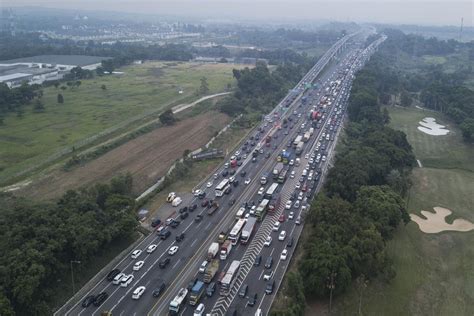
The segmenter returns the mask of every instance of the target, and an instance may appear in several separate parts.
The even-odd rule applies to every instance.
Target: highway
[[[261,185],[259,181],[261,173],[271,171],[275,164],[277,156],[297,134],[302,133],[301,124],[307,121],[310,108],[320,102],[328,85],[337,78],[342,70],[356,61],[362,51],[352,48],[343,50],[352,35],[340,40],[328,51],[298,84],[269,115],[272,119],[267,120],[260,125],[261,133],[256,130],[250,134],[259,138],[252,147],[250,139],[248,147],[252,151],[258,147],[263,149],[264,153],[257,156],[256,161],[252,161],[252,154],[243,159],[244,152],[240,153],[242,165],[236,169],[235,177],[240,181],[238,186],[232,188],[232,192],[216,198],[214,188],[224,177],[220,174],[225,168],[220,166],[217,179],[211,174],[200,189],[207,193],[206,199],[215,199],[221,205],[213,215],[207,215],[207,207],[201,207],[201,199],[196,197],[189,205],[198,204],[197,208],[175,228],[168,227],[172,235],[164,241],[155,233],[151,233],[135,248],[144,251],[137,259],[132,259],[130,255],[123,257],[116,268],[127,274],[132,274],[135,279],[126,287],[115,285],[103,278],[80,300],[68,309],[67,315],[99,315],[103,311],[108,311],[115,315],[167,315],[170,301],[175,297],[179,289],[184,287],[197,276],[199,267],[204,259],[210,244],[215,241],[219,232],[232,226],[235,221],[235,214],[243,202],[257,201],[258,197],[256,193]],[[322,140],[322,135],[338,103],[342,106],[347,100],[353,69],[344,78],[339,86],[339,91],[346,91],[337,94],[332,105],[321,122],[322,126],[315,132],[304,148],[299,167],[292,167],[296,174],[294,178],[288,178],[278,191],[281,203],[274,214],[268,214],[263,221],[259,224],[249,244],[245,246],[238,244],[232,251],[229,258],[221,263],[220,271],[225,271],[233,260],[240,260],[242,268],[229,296],[219,296],[218,290],[212,297],[202,296],[201,301],[206,305],[206,313],[219,314],[223,315],[229,310],[236,310],[239,315],[248,315],[247,298],[234,297],[241,284],[249,284],[249,294],[258,293],[258,303],[252,308],[253,313],[259,305],[266,314],[269,310],[276,288],[271,296],[264,296],[266,282],[262,281],[264,259],[260,267],[253,267],[253,261],[259,253],[264,258],[273,256],[272,279],[281,281],[303,226],[294,224],[294,219],[283,222],[279,230],[285,230],[287,234],[286,241],[279,242],[277,233],[270,233],[273,224],[283,211],[284,205],[294,190],[307,163],[303,157],[308,153],[313,152],[318,141],[327,146],[327,157],[331,154],[335,141]],[[90,306],[84,309],[80,304],[87,295],[95,295],[104,291],[108,293],[108,297],[100,307]],[[280,255],[290,237],[295,238],[295,245],[289,248],[288,258],[284,261],[280,260]],[[138,301],[131,298],[133,291],[139,286],[146,286],[146,291]],[[166,283],[166,290],[157,298],[152,296],[153,289],[161,282]],[[192,315],[193,307],[186,303],[180,314]],[[272,247],[263,247],[264,240],[269,233],[273,238]],[[325,67],[338,51],[341,62],[333,63],[323,71]],[[168,256],[171,260],[163,270],[159,266],[159,262]],[[281,128],[282,122],[290,117],[293,119],[289,123],[293,128]],[[133,265],[142,259],[145,264],[137,271],[132,270]],[[168,249],[173,246],[179,246],[178,252],[173,255],[168,255]],[[271,147],[264,146],[264,141],[267,135],[272,135]],[[157,244],[156,250],[149,254],[146,252],[147,246]],[[178,242],[174,237],[180,233],[185,233],[184,241]],[[305,89],[312,81],[318,83],[315,89]],[[198,214],[204,217],[199,223],[194,220]],[[244,181],[248,176],[253,180],[246,186]],[[205,187],[208,181],[212,181],[214,185],[209,188]],[[296,208],[295,219],[300,213],[302,208]],[[325,170],[326,166],[322,161],[318,168]],[[319,185],[313,188],[311,196],[318,189]],[[241,178],[242,170],[248,174]],[[335,136],[337,127],[330,133]],[[235,199],[234,205],[228,203]],[[301,101],[304,95],[307,101]]]

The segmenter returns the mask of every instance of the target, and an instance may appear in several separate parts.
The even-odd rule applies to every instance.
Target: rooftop
[[[0,64],[30,63],[53,64],[67,65],[84,66],[100,63],[103,59],[104,60],[110,59],[110,57],[104,57],[81,55],[37,55],[39,56],[26,57],[14,59],[0,61]]]

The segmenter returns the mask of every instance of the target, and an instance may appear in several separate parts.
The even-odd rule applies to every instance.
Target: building
[[[25,81],[29,84],[40,84],[45,81],[61,79],[65,73],[76,67],[80,67],[87,70],[94,70],[101,65],[101,62],[111,58],[107,57],[103,57],[79,55],[41,55],[37,56],[20,58],[10,60],[0,61],[0,82],[5,82],[10,88],[20,86]]]

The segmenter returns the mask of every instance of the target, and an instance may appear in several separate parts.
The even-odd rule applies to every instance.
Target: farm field
[[[394,262],[395,276],[389,284],[378,281],[371,282],[363,292],[362,305],[362,313],[366,315],[474,315],[474,231],[465,232],[447,231],[434,234],[423,233],[415,222],[411,222],[407,225],[400,228],[393,240],[389,242],[387,249]],[[433,212],[433,207],[444,207],[454,212],[445,219],[449,225],[456,219],[464,219],[474,223],[474,147],[462,142],[459,130],[444,116],[434,112],[410,108],[389,108],[391,119],[391,126],[407,133],[407,137],[423,167],[414,169],[412,177],[413,185],[407,202],[409,213],[421,216],[420,210]],[[355,285],[347,294],[335,299],[334,307],[337,315],[358,315],[359,293]],[[450,132],[447,136],[431,136],[417,130],[418,121],[426,117],[434,117],[441,125],[446,125]]]
[[[123,74],[100,77],[82,81],[81,86],[64,90],[48,87],[43,89],[44,95],[42,99],[46,110],[41,113],[32,113],[32,106],[27,106],[22,116],[12,115],[5,117],[4,123],[0,128],[0,184],[4,185],[34,167],[40,166],[71,151],[74,146],[76,150],[98,138],[102,139],[116,131],[131,128],[134,122],[146,119],[174,105],[200,98],[194,94],[199,89],[201,77],[206,77],[209,85],[209,94],[225,91],[228,84],[233,84],[232,69],[243,66],[230,64],[215,64],[148,62],[141,65],[131,65],[119,69]],[[64,104],[57,104],[56,99],[58,92],[64,95]],[[101,85],[105,85],[106,89],[102,90]],[[183,94],[177,93],[182,88]]]

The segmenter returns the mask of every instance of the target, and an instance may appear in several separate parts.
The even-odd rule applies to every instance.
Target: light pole
[[[74,280],[73,267],[73,263],[78,264],[82,263],[80,262],[82,261],[75,260],[71,260],[70,263],[71,274],[72,286],[72,291],[74,296],[75,292],[75,285]]]

